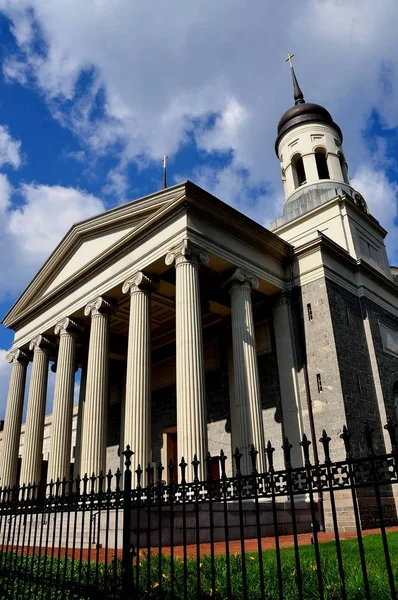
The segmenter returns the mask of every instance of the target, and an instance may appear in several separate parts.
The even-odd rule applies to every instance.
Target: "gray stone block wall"
[[[326,280],[336,348],[345,407],[346,423],[352,434],[352,441],[353,451],[358,455],[366,455],[366,447],[362,431],[365,418],[374,430],[375,448],[379,453],[384,451],[383,439],[376,394],[372,373],[369,352],[365,334],[361,302],[359,298],[334,282]]]
[[[345,453],[339,436],[346,421],[342,387],[331,310],[329,303],[327,281],[323,278],[302,286],[298,298],[298,309],[292,306],[293,325],[296,347],[302,415],[303,430],[310,438],[310,427],[309,416],[302,364],[306,359],[308,367],[309,388],[311,396],[317,441],[321,436],[324,428],[332,439],[331,448],[331,458],[337,460],[344,457]],[[321,379],[322,391],[318,390],[317,374]],[[303,332],[303,346],[300,345],[300,326]],[[308,304],[311,304],[312,320],[308,315]],[[318,452],[322,458],[322,449],[318,443]]]
[[[363,310],[367,312],[369,319],[372,336],[381,383],[387,416],[390,416],[396,423],[397,419],[397,408],[394,404],[393,395],[393,389],[394,383],[398,381],[398,357],[388,352],[384,349],[380,331],[379,322],[387,326],[398,332],[398,318],[390,312],[370,300],[366,298],[362,298]]]

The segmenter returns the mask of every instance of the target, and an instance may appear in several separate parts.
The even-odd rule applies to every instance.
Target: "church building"
[[[125,204],[73,226],[2,321],[15,332],[13,347],[6,357],[12,370],[0,453],[0,485],[5,486],[67,477],[102,472],[119,467],[121,451],[128,443],[134,452],[132,468],[186,459],[188,480],[193,479],[192,459],[198,455],[200,477],[205,477],[205,457],[210,451],[214,477],[220,475],[219,449],[228,456],[228,475],[233,469],[231,457],[236,446],[242,451],[242,473],[251,473],[250,444],[258,449],[258,470],[266,470],[266,444],[269,438],[275,448],[275,467],[283,468],[282,442],[286,436],[292,445],[292,466],[303,465],[301,438],[304,431],[312,442],[312,459],[317,460],[317,444],[324,428],[332,439],[331,458],[345,457],[339,436],[345,423],[350,428],[354,450],[364,452],[362,425],[366,418],[375,432],[377,451],[391,450],[383,427],[388,416],[396,420],[398,396],[398,271],[389,265],[384,240],[387,232],[375,218],[362,194],[351,186],[341,130],[325,107],[305,101],[291,64],[295,103],[279,120],[275,147],[286,199],[282,215],[267,229],[189,181]],[[56,373],[52,416],[44,422],[49,363]],[[27,366],[32,361],[26,420],[21,433]],[[73,407],[76,370],[81,370],[79,407]],[[43,467],[43,439],[46,422],[50,427]]]

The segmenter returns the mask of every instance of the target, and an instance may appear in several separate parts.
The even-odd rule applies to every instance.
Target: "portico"
[[[199,477],[206,477],[205,460],[208,451],[216,456],[222,447],[229,457],[236,446],[242,453],[242,470],[249,474],[251,465],[248,454],[252,442],[258,450],[258,469],[265,469],[265,445],[268,437],[288,435],[297,441],[300,431],[294,347],[290,323],[291,317],[286,294],[291,280],[285,267],[290,245],[188,181],[184,183],[115,209],[73,227],[4,320],[5,325],[15,330],[14,346],[8,360],[13,364],[2,451],[1,485],[14,485],[17,477],[18,443],[28,361],[34,357],[27,410],[26,440],[23,448],[20,483],[32,483],[40,478],[41,446],[43,434],[48,366],[54,360],[56,367],[52,439],[48,462],[48,479],[70,477],[73,394],[76,368],[82,368],[74,474],[106,472],[109,467],[109,446],[133,448],[133,470],[172,458],[162,444],[165,430],[176,427],[178,461],[185,458],[187,480],[193,477],[192,461],[195,454],[200,462]],[[272,407],[267,405],[267,391],[276,387],[279,373],[285,373],[283,401]],[[284,431],[276,415],[283,409]],[[275,336],[284,343],[275,345]]]

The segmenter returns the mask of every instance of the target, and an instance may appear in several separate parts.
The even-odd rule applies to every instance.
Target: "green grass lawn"
[[[66,569],[67,579],[71,580],[72,561],[63,559],[54,562],[50,571],[50,560],[47,560],[46,574],[43,573],[43,557],[40,564],[37,557],[31,557],[18,568],[17,578],[11,577],[10,561],[8,568],[0,572],[0,580],[13,600],[49,600],[63,598],[74,600],[85,600],[117,597],[101,593],[105,566],[101,564],[98,571],[99,587],[96,592],[77,591],[64,596],[55,583],[57,569],[61,574]],[[175,599],[184,598],[183,584],[184,566],[182,559],[174,559],[174,594],[171,589],[171,558],[163,555],[160,578],[158,556],[152,556],[149,567],[150,579],[148,586],[148,565],[146,556],[141,556],[139,563],[139,593],[135,592],[133,597]],[[386,600],[391,599],[381,538],[379,534],[363,537],[372,600]],[[357,540],[342,541],[342,548],[346,591],[349,600],[363,600],[365,596]],[[215,581],[212,585],[210,556],[204,556],[200,563],[201,599],[214,597],[218,600],[227,599],[227,565],[225,556],[215,556]],[[325,600],[335,600],[341,598],[338,567],[334,542],[320,544],[323,585]],[[318,577],[313,546],[301,546],[300,554],[304,599],[311,600],[319,598]],[[297,574],[293,548],[281,550],[284,593],[285,600],[297,600]],[[264,590],[266,600],[279,600],[275,550],[269,550],[262,553],[264,569]],[[256,600],[261,598],[259,570],[259,557],[257,553],[247,553],[245,557],[248,600]],[[232,597],[237,600],[243,599],[242,556],[230,555],[230,566]],[[198,598],[196,560],[189,559],[186,566],[188,574],[188,599]],[[398,532],[387,534],[395,580],[398,587]],[[93,583],[96,577],[94,564],[84,563],[82,567],[84,582]],[[117,571],[118,588],[121,580],[121,563],[108,567]],[[75,562],[73,580],[77,575],[77,566]],[[20,558],[14,554],[14,558],[19,566]],[[136,564],[134,560],[134,576],[136,572]]]

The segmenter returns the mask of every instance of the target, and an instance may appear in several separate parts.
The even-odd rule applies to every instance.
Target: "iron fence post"
[[[133,600],[133,595],[132,560],[131,529],[131,495],[132,483],[131,462],[131,458],[134,453],[131,450],[129,445],[123,453],[125,457],[125,466],[123,492],[123,519],[122,564],[122,600]]]

